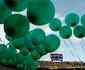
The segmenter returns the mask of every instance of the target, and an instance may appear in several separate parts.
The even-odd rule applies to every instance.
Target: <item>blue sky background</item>
[[[81,15],[85,14],[85,0],[52,0],[55,6],[56,12],[56,14],[58,14],[63,17],[64,16],[66,16],[64,15],[70,12],[70,11],[74,11],[78,13],[80,15]]]
[[[69,39],[67,39],[65,40],[61,38],[57,32],[55,32],[51,31],[49,27],[47,26],[49,25],[39,26],[38,27],[31,24],[30,27],[31,25],[31,29],[30,30],[37,28],[39,28],[43,29],[46,33],[46,35],[51,34],[52,34],[52,33],[57,35],[61,40],[61,43],[60,48],[59,48],[55,51],[51,53],[61,53],[62,53],[64,57],[64,61],[81,61],[85,62],[85,38],[81,39],[76,38],[73,36]],[[55,8],[55,13],[56,11],[55,16],[56,17],[60,18],[62,22],[64,22],[64,16],[68,13],[72,11],[78,13],[79,15],[80,16],[84,14],[85,14],[85,0],[52,0],[54,4]],[[0,40],[1,38],[0,43],[5,43],[6,44],[8,42],[5,37],[4,28],[3,30],[3,25],[0,25]],[[46,54],[48,55],[43,56],[40,60],[43,60],[50,61],[50,56],[49,55],[50,53]],[[15,13],[20,14],[27,16],[26,15],[26,9],[25,11],[19,12],[12,12],[12,14],[17,14]],[[61,23],[63,24],[65,23]]]
[[[61,44],[59,49],[52,53],[63,53],[64,59],[64,61],[81,61],[85,62],[85,38],[81,39],[75,38],[73,35],[71,38],[66,40],[62,39],[61,40]],[[56,13],[54,14],[56,14],[55,17],[57,17],[61,19],[62,21],[63,23],[64,21],[64,19],[65,15],[69,13],[70,12],[74,12],[78,13],[80,17],[84,14],[85,14],[85,0],[52,0],[54,4]],[[43,56],[41,60],[43,60],[43,59],[47,61],[48,60],[50,60],[49,54],[45,55],[44,58]],[[50,32],[51,34],[51,31]]]

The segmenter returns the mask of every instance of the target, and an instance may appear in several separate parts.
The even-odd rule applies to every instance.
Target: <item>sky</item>
[[[64,59],[62,60],[67,61],[78,61],[85,62],[85,53],[84,55],[85,49],[85,38],[81,39],[76,38],[73,36],[69,39],[65,39],[67,40],[61,39],[61,44],[59,49],[58,49],[54,52],[52,53],[62,53],[64,57]],[[69,13],[70,12],[75,12],[80,16],[84,15],[85,13],[85,0],[52,0],[54,4],[55,8],[55,13],[56,11],[55,16],[56,17],[60,18],[64,23],[64,19],[65,15]],[[50,56],[50,53],[48,54],[44,56],[43,56],[41,60],[44,60],[48,61],[49,60],[50,61],[51,60],[49,54]]]
[[[85,53],[84,55],[85,49],[85,38],[81,39],[79,39],[73,36],[69,39],[65,39],[67,40],[61,38],[58,34],[57,36],[61,39],[61,42],[60,47],[55,51],[51,53],[62,53],[63,54],[63,58],[65,58],[62,60],[67,61],[80,61],[83,62],[81,61],[85,62]],[[85,0],[52,0],[55,7],[55,17],[57,17],[63,22],[64,22],[64,18],[66,14],[72,11],[78,13],[80,17],[81,16],[85,13]],[[31,29],[30,30],[37,28],[39,28],[43,29],[46,33],[46,35],[51,34],[57,34],[55,32],[51,31],[49,27],[47,26],[49,25],[42,26],[38,26],[38,27],[31,24],[30,27],[31,25]],[[1,38],[0,43],[5,43],[6,44],[8,42],[5,37],[5,33],[4,30],[3,25],[0,25],[0,40]],[[50,56],[50,53],[46,54],[48,55],[42,56],[40,60],[49,61],[51,60],[49,54]],[[14,13],[25,15],[26,17],[26,10],[22,12],[12,12],[12,14],[16,14]]]
[[[56,14],[62,16],[62,17],[66,15],[68,13],[72,11],[76,12],[80,15],[81,15],[85,14],[85,0],[52,0],[54,4],[56,12]]]

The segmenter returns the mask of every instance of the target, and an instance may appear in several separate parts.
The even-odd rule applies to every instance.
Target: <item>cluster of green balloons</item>
[[[14,64],[12,65],[16,64],[16,51],[17,51],[15,47],[10,46],[10,47],[5,46],[7,45],[1,44],[0,45],[0,63],[5,64]]]
[[[75,37],[80,38],[81,38],[85,37],[85,15],[81,16],[81,20],[78,14],[74,12],[70,12],[72,13],[69,13],[66,15],[64,20],[66,21],[64,21],[65,25],[63,27],[61,20],[57,18],[53,18],[49,23],[49,28],[53,31],[59,31],[59,35],[64,39],[67,39],[71,37],[72,36],[72,32],[73,33]]]
[[[50,23],[52,18],[53,20],[55,13],[55,9],[53,3],[52,4],[51,0],[0,0],[0,24],[3,24],[4,26],[4,30],[6,35],[6,39],[10,42],[6,45],[2,44],[0,46],[0,63],[7,64],[13,64],[17,66],[17,69],[22,70],[36,70],[37,67],[39,63],[38,64],[38,59],[40,59],[40,57],[50,52],[52,52],[59,48],[60,44],[60,40],[56,35],[52,34],[46,36],[45,32],[42,29],[38,28],[35,29],[30,31],[29,28],[30,30],[30,24],[28,23],[31,23],[35,25],[43,25],[48,24],[49,21]],[[12,14],[13,10],[15,12],[20,12],[25,10],[26,8],[27,10],[27,16],[25,16],[18,14]],[[57,31],[58,30],[60,29],[58,27],[62,26],[60,25],[55,27],[57,27]],[[57,21],[60,23],[62,23],[59,20]],[[56,24],[56,21],[55,22]]]
[[[60,36],[65,39],[67,39],[71,37],[72,35],[72,26],[73,28],[73,32],[76,37],[81,38],[85,36],[85,30],[84,32],[85,26],[85,15],[81,16],[81,25],[77,23],[79,23],[79,15],[75,13],[70,13],[65,16],[65,26],[62,26],[62,22],[57,18],[54,18],[55,13],[55,9],[53,3],[52,4],[51,0],[0,0],[0,24],[3,24],[4,26],[4,30],[6,35],[6,39],[10,42],[6,45],[2,44],[0,46],[0,63],[7,64],[15,64],[19,70],[36,70],[37,67],[39,63],[38,64],[38,59],[40,59],[40,57],[50,52],[52,52],[59,48],[60,44],[60,39],[57,37],[58,36],[53,34],[47,35],[45,33],[42,29],[38,28],[34,29],[30,31],[30,24],[28,23],[31,23],[35,25],[39,26],[43,25],[48,24],[50,29],[53,31],[59,31]],[[18,12],[25,10],[26,8],[27,10],[27,16],[25,16],[18,14],[12,14],[13,11]]]

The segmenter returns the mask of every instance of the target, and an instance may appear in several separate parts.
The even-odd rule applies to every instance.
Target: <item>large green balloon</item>
[[[28,21],[26,17],[18,14],[14,14],[16,15],[12,15],[7,18],[4,22],[4,29],[7,35],[8,36],[14,38],[22,37],[23,36],[27,33],[29,29],[29,25]]]
[[[56,31],[60,30],[61,26],[61,22],[58,18],[54,18],[54,20],[53,18],[49,24],[50,29],[54,31]]]
[[[82,17],[81,15],[81,25],[82,23],[85,27],[85,13]]]
[[[48,35],[46,38],[46,51],[48,52],[52,52],[59,48],[60,44],[60,40],[56,35],[50,34],[52,35]]]
[[[46,24],[54,17],[55,13],[55,9],[53,3],[49,0],[28,0],[28,6],[27,10],[28,10],[27,14],[28,18],[30,21],[31,22],[36,25],[42,25]]]
[[[4,0],[5,3],[7,7],[13,11],[23,11],[26,7],[27,9],[28,0]]]
[[[3,1],[4,0],[0,0],[0,24],[3,24],[4,20],[11,14],[11,12],[5,5]]]
[[[74,26],[78,24],[79,22],[79,17],[77,13],[70,13],[66,15],[65,18],[65,23],[69,26]]]
[[[44,42],[45,40],[45,32],[41,29],[37,28],[33,30],[30,32],[30,33],[32,40],[32,41],[34,45],[38,45]]]
[[[83,38],[85,35],[85,27],[82,25],[78,25],[74,28],[73,33],[77,38]]]
[[[60,29],[59,33],[62,38],[67,39],[71,37],[72,33],[72,29],[68,26],[64,26]]]

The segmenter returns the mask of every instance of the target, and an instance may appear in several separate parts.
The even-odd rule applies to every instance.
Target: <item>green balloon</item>
[[[48,52],[52,52],[59,48],[60,44],[60,40],[56,35],[50,34],[52,35],[48,35],[46,38],[46,51]]]
[[[6,46],[5,46],[2,51],[4,52],[5,51],[5,53],[3,53],[3,55],[1,59],[2,63],[6,64],[15,64],[16,62],[16,48],[12,47],[7,48]],[[0,53],[0,55],[1,55],[1,54]],[[5,63],[5,62],[6,62],[7,63]]]
[[[30,50],[34,49],[34,45],[33,47],[32,44],[33,46],[31,38],[29,35],[15,39],[9,43],[11,44],[11,45],[18,49],[22,48],[26,48]]]
[[[78,25],[74,28],[73,33],[77,38],[83,38],[85,35],[85,27],[82,25]]]
[[[37,28],[33,30],[30,32],[30,33],[32,40],[32,41],[34,45],[38,45],[44,42],[46,37],[45,36],[45,32],[41,29]]]
[[[53,3],[49,0],[28,0],[28,6],[27,11],[28,9],[27,14],[28,18],[30,21],[31,22],[33,23],[31,24],[38,25],[42,25],[46,24],[54,17],[55,13],[55,9]]]
[[[39,63],[38,61],[34,61],[33,65],[30,66],[31,70],[37,70]]]
[[[61,26],[61,21],[57,18],[55,18],[52,20],[51,21],[49,24],[50,29],[54,31],[56,31],[60,30]]]
[[[66,15],[65,18],[65,22],[68,26],[72,26],[72,27],[78,24],[79,22],[79,15],[76,13],[70,13]]]
[[[9,16],[6,20],[5,18],[4,25],[4,29],[7,35],[8,36],[12,38],[16,38],[24,36],[28,31],[29,30],[29,26],[28,21],[26,17],[18,14],[13,15]]]
[[[40,55],[38,51],[37,50],[33,50],[32,52],[31,50],[31,55],[34,60],[36,60],[40,58]]]
[[[22,53],[25,57],[29,52],[29,51],[25,46],[24,48],[20,48],[20,53]]]
[[[31,55],[32,54],[27,54],[29,55],[25,56],[24,64],[32,65],[34,61]]]
[[[3,0],[0,0],[0,5],[5,3],[4,2]]]
[[[2,44],[0,44],[0,63],[2,64],[6,64],[7,63],[7,59],[6,59],[8,55],[8,51],[6,45]]]
[[[64,26],[60,29],[59,33],[62,38],[67,39],[71,37],[72,33],[72,29],[68,26]]]
[[[16,64],[23,64],[25,59],[25,56],[20,53],[19,53],[17,54],[16,55]]]
[[[16,57],[16,53],[17,51],[15,47],[11,47],[7,48],[8,50],[8,58],[12,58],[12,59]]]
[[[33,44],[32,39],[30,35],[30,33],[28,34],[24,37],[24,42],[26,46],[26,48],[30,49],[28,50],[31,51],[35,49],[35,46]]]
[[[28,0],[4,0],[5,3],[8,8],[13,11],[18,11],[16,12],[23,11],[26,7],[27,9]]]
[[[36,49],[40,54],[40,56],[42,56],[46,54],[47,53],[46,50],[46,45],[45,44],[41,44],[37,46],[36,45]]]
[[[38,61],[34,61],[33,60],[32,65],[28,63],[29,64],[17,64],[17,70],[36,70],[38,67],[38,63],[39,65]]]
[[[82,16],[81,17],[81,24],[85,25],[85,15],[84,15]]]
[[[0,24],[5,24],[3,23],[6,18],[10,15],[11,15],[11,11],[6,7],[2,0],[0,0]]]
[[[8,50],[6,46],[7,45],[1,44],[0,47],[0,59],[3,59],[8,57]]]
[[[10,42],[11,45],[16,48],[19,49],[24,47],[24,42],[22,38],[17,38],[19,39],[15,39],[11,41]]]
[[[16,64],[16,61],[10,58],[7,62],[7,64],[14,65]]]

